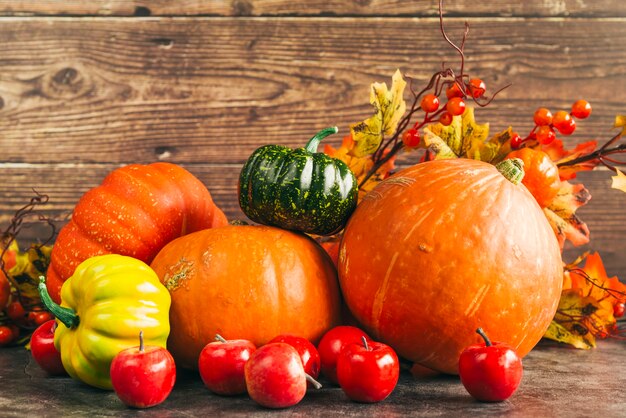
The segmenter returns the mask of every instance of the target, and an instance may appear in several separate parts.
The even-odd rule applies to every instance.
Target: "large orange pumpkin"
[[[179,366],[196,369],[200,350],[218,334],[228,339],[248,339],[259,347],[280,334],[295,334],[316,342],[330,328],[338,323],[340,312],[340,298],[335,268],[324,250],[314,241],[305,235],[268,226],[227,226],[229,227],[200,231],[177,239],[165,246],[153,261],[152,266],[172,295],[170,314],[171,333],[167,345]]]
[[[102,184],[92,189],[82,196],[75,208],[70,222],[62,228],[51,253],[51,263],[47,272],[47,288],[54,301],[60,304],[60,289],[64,281],[72,275],[76,267],[83,261],[95,255],[114,253],[130,256],[149,263],[163,246],[171,240],[187,233],[228,224],[225,215],[214,203],[208,190],[197,178],[183,168],[174,164],[161,162],[148,165],[131,164],[114,170],[103,180]]]
[[[454,159],[418,164],[387,179],[366,196],[349,221],[340,246],[339,265],[340,283],[346,303],[354,315],[374,337],[392,345],[400,355],[429,368],[448,373],[456,373],[460,353],[466,346],[481,341],[475,330],[481,326],[493,340],[509,343],[524,357],[544,334],[555,313],[561,292],[563,272],[559,245],[541,209],[533,197],[521,183],[516,185],[503,176],[493,165],[468,159]]]

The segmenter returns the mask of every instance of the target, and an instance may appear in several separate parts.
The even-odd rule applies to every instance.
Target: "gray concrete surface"
[[[506,402],[494,404],[476,402],[466,393],[457,377],[445,376],[415,381],[407,372],[403,372],[398,386],[388,399],[378,404],[367,405],[350,402],[339,388],[327,385],[319,391],[310,390],[301,403],[289,409],[279,411],[263,409],[246,396],[227,398],[213,395],[206,390],[197,374],[189,371],[179,371],[176,385],[169,398],[159,406],[144,410],[129,409],[120,402],[114,393],[95,389],[66,377],[48,377],[30,357],[30,353],[19,347],[0,349],[0,417],[58,416],[69,417],[127,417],[131,416],[154,417],[213,417],[217,416],[240,417],[246,416],[265,417],[346,417],[363,416],[374,417],[417,416],[437,417],[441,416],[574,417],[626,417],[626,341],[601,341],[598,349],[590,351],[575,350],[549,342],[542,342],[524,360],[525,374],[519,390]]]

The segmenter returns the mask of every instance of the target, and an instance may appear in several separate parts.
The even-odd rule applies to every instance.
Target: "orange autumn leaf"
[[[617,276],[608,277],[600,255],[596,252],[586,256],[585,261],[585,265],[581,268],[573,266],[566,271],[566,277],[564,283],[564,289],[581,289],[584,295],[592,297],[599,301],[608,301],[613,308],[616,304],[626,302],[626,285],[619,280]]]
[[[373,190],[376,185],[389,176],[395,167],[395,156],[384,164],[363,184],[361,184],[369,171],[374,165],[370,154],[362,157],[358,157],[351,155],[351,151],[355,148],[355,143],[350,134],[344,138],[340,147],[335,148],[328,144],[325,145],[324,152],[328,155],[333,158],[339,159],[346,163],[355,175],[359,184],[358,200],[360,201],[369,191]]]
[[[605,338],[618,332],[614,315],[615,305],[626,302],[626,285],[620,282],[616,276],[609,278],[606,273],[602,260],[598,253],[584,255],[573,263],[565,267],[563,290],[556,315],[544,337],[565,343],[578,348],[588,349],[596,346],[596,338]],[[577,267],[585,259],[584,267]]]
[[[547,153],[556,164],[562,164],[588,154],[594,152],[597,146],[597,141],[593,140],[579,144],[573,149],[569,150],[565,149],[562,141],[557,139],[546,145],[540,145],[539,147],[542,151]],[[575,178],[578,171],[591,171],[601,162],[596,159],[572,165],[561,165],[559,168],[559,173],[561,180],[569,180]]]
[[[567,239],[577,246],[585,244],[589,242],[589,230],[587,226],[575,213],[578,208],[584,205],[590,200],[591,196],[585,187],[581,184],[572,184],[566,181],[562,181],[561,187],[556,196],[548,206],[543,209],[545,214],[557,237],[561,249]]]

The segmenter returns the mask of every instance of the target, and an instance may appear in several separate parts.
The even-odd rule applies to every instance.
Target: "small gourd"
[[[346,164],[342,161],[317,152],[319,142],[329,135],[337,132],[336,126],[320,131],[310,139],[305,147],[294,149],[277,145],[266,145],[255,150],[242,168],[239,181],[239,203],[244,213],[253,221],[261,224],[320,235],[330,235],[342,229],[350,215],[356,207],[358,186],[355,176]]]

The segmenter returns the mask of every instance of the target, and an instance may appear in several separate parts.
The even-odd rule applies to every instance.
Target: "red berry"
[[[464,97],[464,94],[457,83],[455,81],[446,91],[446,97],[449,99],[456,97]]]
[[[556,135],[552,127],[548,126],[541,126],[537,129],[536,133],[536,137],[538,142],[544,145],[548,145],[556,139]]]
[[[571,115],[567,112],[562,110],[555,113],[553,118],[552,125],[563,134],[563,130],[567,130],[567,128],[570,124],[571,119],[572,121]]]
[[[510,145],[512,149],[518,149],[521,145],[523,141],[520,135],[516,132],[512,132],[510,140]]]
[[[574,119],[570,118],[568,121],[563,123],[559,129],[560,132],[564,135],[570,135],[575,131],[576,127],[576,123]]]
[[[418,146],[420,142],[420,140],[419,133],[414,129],[408,129],[403,135],[402,139],[405,146],[409,148],[413,148]]]
[[[461,115],[464,113],[466,106],[465,102],[462,98],[458,97],[453,97],[447,102],[446,106],[446,110],[451,114],[454,116]]]
[[[480,79],[470,79],[469,84],[468,83],[469,90],[473,98],[478,98],[482,97],[485,93],[486,89],[486,86],[484,82]]]
[[[590,104],[585,100],[577,100],[572,106],[572,110],[571,114],[575,117],[579,119],[583,119],[587,118],[590,114],[592,109]]]
[[[449,112],[445,112],[440,116],[439,121],[440,123],[445,126],[448,126],[452,123],[453,117]]]
[[[616,303],[618,304],[614,305],[614,310],[613,314],[615,318],[619,318],[623,317],[626,309],[625,304],[626,303]]]
[[[552,114],[549,109],[545,108],[540,108],[535,111],[534,116],[534,121],[537,126],[546,126],[551,124],[553,120],[553,118]]]
[[[428,94],[423,97],[420,105],[423,111],[427,113],[435,112],[439,107],[440,101],[439,103],[439,99],[436,95],[432,94]]]

